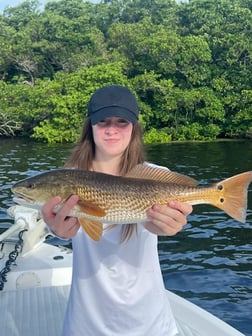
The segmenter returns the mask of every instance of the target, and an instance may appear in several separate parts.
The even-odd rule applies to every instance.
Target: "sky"
[[[4,12],[3,11],[7,6],[14,7],[18,5],[24,1],[22,0],[0,0],[0,12]],[[40,4],[43,5],[47,2],[49,1],[47,0],[39,0]]]

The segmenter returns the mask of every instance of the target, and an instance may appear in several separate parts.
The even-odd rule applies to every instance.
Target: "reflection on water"
[[[252,183],[249,190],[247,220],[245,225],[235,221],[218,209],[205,205],[196,206],[184,230],[180,233],[173,237],[160,237],[159,242],[160,260],[166,287],[213,313],[243,332],[248,336],[252,336],[252,251]],[[190,176],[205,184],[218,181],[247,170],[252,170],[252,141],[222,141],[218,142],[194,143],[177,143],[147,146],[147,151],[149,160]],[[12,205],[10,189],[11,185],[18,180],[45,170],[52,169],[62,166],[71,149],[71,145],[48,145],[14,139],[4,140],[0,138],[0,223],[1,227],[9,225],[11,220],[6,213],[6,209]]]

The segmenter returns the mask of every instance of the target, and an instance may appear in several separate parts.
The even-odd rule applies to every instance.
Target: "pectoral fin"
[[[104,217],[106,214],[106,212],[100,207],[94,203],[87,201],[83,200],[79,200],[78,203],[78,205],[80,209],[80,211],[89,215],[97,217]]]
[[[79,218],[80,225],[81,225],[83,229],[91,239],[96,240],[94,241],[99,241],[102,235],[103,231],[103,227],[102,223],[85,218]]]

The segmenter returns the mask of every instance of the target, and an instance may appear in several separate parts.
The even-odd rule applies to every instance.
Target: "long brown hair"
[[[65,167],[72,168],[72,167],[80,169],[89,170],[91,169],[95,155],[95,143],[93,137],[92,127],[90,118],[88,116],[84,122],[81,136],[65,165]],[[129,144],[125,150],[122,156],[120,166],[120,175],[124,176],[125,174],[138,164],[144,163],[145,159],[145,154],[142,137],[142,128],[140,123],[136,122],[133,126],[131,138]],[[122,226],[121,237],[121,242],[128,240],[136,230],[136,224],[126,224]],[[114,228],[114,225],[111,225],[110,228]]]

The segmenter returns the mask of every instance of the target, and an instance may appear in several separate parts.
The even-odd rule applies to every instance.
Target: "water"
[[[230,324],[248,336],[252,336],[252,183],[249,188],[247,220],[245,225],[235,221],[219,210],[213,207],[204,205],[195,206],[193,214],[189,218],[188,223],[182,232],[173,237],[160,237],[159,242],[160,260],[166,287],[202,307]],[[149,160],[195,178],[204,184],[221,180],[235,174],[252,169],[252,141],[227,141],[199,143],[177,143],[147,146]],[[71,149],[71,145],[54,145],[40,144],[25,140],[0,138],[0,227],[6,227],[12,223],[6,212],[7,207],[13,205],[10,191],[10,187],[14,182],[42,171],[62,166]]]

